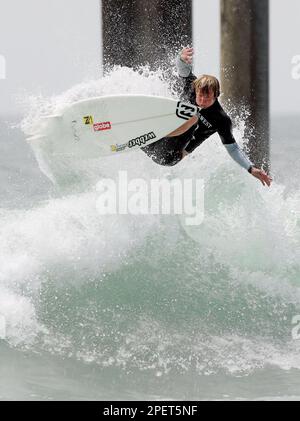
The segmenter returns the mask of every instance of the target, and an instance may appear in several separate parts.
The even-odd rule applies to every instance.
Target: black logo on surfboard
[[[144,145],[151,140],[155,139],[156,137],[155,133],[154,132],[150,132],[150,133],[145,134],[129,141],[128,143],[128,147],[131,148],[135,147],[136,146],[140,146]]]
[[[176,112],[177,117],[181,118],[182,119],[188,120],[192,117],[196,115],[197,115],[198,107],[191,104],[187,104],[183,102],[178,102]]]

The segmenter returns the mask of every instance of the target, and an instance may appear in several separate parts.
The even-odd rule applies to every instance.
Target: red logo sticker
[[[100,123],[97,123],[93,125],[94,131],[99,131],[110,130],[111,128],[111,122],[104,122]]]

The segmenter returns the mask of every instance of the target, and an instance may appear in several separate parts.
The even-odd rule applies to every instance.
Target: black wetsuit
[[[231,145],[236,143],[232,133],[232,123],[230,117],[225,113],[217,98],[213,105],[206,109],[202,109],[199,113],[199,119],[197,124],[193,126],[186,132],[179,136],[171,137],[166,137],[141,149],[158,164],[166,166],[173,166],[181,161],[184,150],[189,153],[193,152],[200,145],[210,136],[217,132],[219,135],[224,145]],[[182,78],[184,85],[182,99],[196,105],[196,96],[193,82],[197,77],[191,72],[188,77]],[[251,165],[250,160],[248,165]]]

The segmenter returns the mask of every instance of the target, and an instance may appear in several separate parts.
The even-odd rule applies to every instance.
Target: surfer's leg
[[[163,138],[158,141],[151,144],[145,147],[141,148],[154,162],[160,165],[165,166],[173,166],[179,163],[182,159],[184,154],[182,153],[192,138],[196,125],[190,127],[188,131],[178,136],[168,137]]]

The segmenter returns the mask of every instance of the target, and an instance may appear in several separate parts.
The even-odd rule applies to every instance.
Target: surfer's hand
[[[185,47],[182,51],[180,56],[182,61],[183,61],[188,64],[192,64],[193,58],[193,54],[194,52],[193,48]]]
[[[267,185],[269,188],[270,186],[272,181],[273,181],[271,177],[266,174],[263,170],[253,167],[251,171],[251,174],[255,177],[261,181],[264,186]]]

